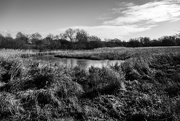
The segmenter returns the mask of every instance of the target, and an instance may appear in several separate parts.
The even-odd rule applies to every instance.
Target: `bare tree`
[[[69,29],[66,30],[63,36],[66,38],[70,38],[69,39],[72,43],[75,39],[76,34],[76,30],[74,29],[69,28]]]
[[[66,39],[66,35],[62,33],[60,33],[59,36],[60,39]]]
[[[54,38],[55,40],[59,40],[60,38],[60,36],[59,35],[55,35]]]

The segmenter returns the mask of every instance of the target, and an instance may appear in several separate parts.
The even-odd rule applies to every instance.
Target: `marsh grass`
[[[17,57],[28,58],[32,56],[36,56],[51,55],[55,55],[56,57],[75,58],[83,59],[102,60],[106,59],[113,60],[125,60],[133,57],[142,56],[146,56],[162,54],[174,53],[178,54],[180,51],[180,47],[176,46],[171,46],[173,47],[148,47],[130,48],[123,47],[107,48],[101,48],[90,50],[62,50],[46,51],[40,52],[37,50],[23,50],[5,49],[1,49],[0,52],[0,57]]]
[[[113,66],[100,68],[91,67],[89,70],[84,70],[80,67],[68,68],[60,64],[49,63],[41,61],[31,60],[26,58],[14,57],[0,57],[0,82],[4,84],[0,88],[0,119],[3,121],[47,121],[70,120],[74,121],[93,120],[110,120],[114,121],[118,120],[129,121],[174,121],[179,121],[180,99],[180,54],[176,53],[158,54],[144,55],[138,55],[126,61],[120,65],[117,64]]]
[[[180,51],[180,47],[176,46],[178,47],[174,46],[176,47],[148,47],[130,48],[121,47],[111,48],[100,48],[92,50],[88,50],[82,51],[78,50],[70,51],[64,51],[58,52],[54,55],[57,57],[75,58],[84,59],[101,60],[107,59],[112,60],[124,60],[135,57],[139,56],[144,57],[146,57],[152,55],[165,54],[174,53],[178,54]]]

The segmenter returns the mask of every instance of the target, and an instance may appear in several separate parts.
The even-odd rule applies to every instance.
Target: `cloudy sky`
[[[62,32],[68,28],[77,28],[86,30],[90,35],[95,35],[101,38],[117,38],[127,40],[130,38],[142,37],[147,36],[151,38],[157,38],[166,35],[174,35],[180,31],[180,0],[0,0],[0,33],[5,34],[10,32],[13,36],[19,31],[29,34],[36,32],[38,32],[45,36],[50,33],[54,34],[58,34]]]

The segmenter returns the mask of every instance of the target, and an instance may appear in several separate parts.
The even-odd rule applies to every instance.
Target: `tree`
[[[46,39],[50,40],[50,41],[54,39],[54,35],[52,34],[50,34],[46,36]]]
[[[56,49],[60,48],[61,44],[58,37],[60,37],[56,35],[57,37],[54,36],[54,35],[50,34],[46,36],[46,39],[45,37],[42,44],[43,44],[45,49]]]
[[[122,44],[121,40],[120,40],[116,38],[114,39],[110,39],[106,40],[106,46],[109,47],[113,47],[122,46]]]
[[[33,34],[32,34],[30,38],[31,38],[31,42],[32,44],[36,44],[38,40],[39,42],[42,38],[42,37],[39,33],[35,33]]]
[[[7,33],[5,37],[7,39],[12,40],[13,39],[11,34],[9,33]]]
[[[138,39],[130,39],[129,43],[128,41],[128,46],[131,47],[140,47],[141,45],[141,44]]]
[[[78,28],[76,35],[76,40],[80,43],[86,43],[88,39],[88,35],[86,31],[82,29],[80,31]]]
[[[19,31],[16,35],[16,44],[17,48],[24,48],[24,47],[28,42],[28,37],[24,34],[20,32]]]
[[[3,43],[3,48],[10,48],[15,49],[16,48],[16,44],[10,33],[8,33],[5,37]]]
[[[54,39],[54,35],[50,34],[46,36],[43,41],[45,43],[43,44],[50,45],[51,41]]]
[[[87,49],[92,49],[100,47],[103,47],[103,42],[102,44],[101,39],[96,36],[89,36],[88,38],[88,42]]]
[[[5,39],[3,35],[1,33],[0,36],[0,48],[3,48],[4,40]]]
[[[180,46],[180,33],[176,34],[175,39],[176,37],[176,45],[179,46]]]
[[[27,38],[26,35],[22,34],[24,33],[18,32],[16,35],[16,39],[22,39]]]
[[[66,35],[62,33],[60,33],[58,38],[61,39],[66,39]]]
[[[59,40],[60,38],[60,36],[59,35],[55,35],[54,38],[55,40]]]
[[[141,43],[144,47],[146,47],[150,45],[150,38],[148,37],[141,37],[139,38]]]
[[[61,45],[61,49],[71,49],[71,42],[70,42],[65,39],[60,39],[59,41]]]
[[[95,36],[89,36],[88,39],[89,42],[93,41],[97,42],[101,42],[101,39],[99,37]]]
[[[159,41],[161,41],[163,46],[172,46],[176,45],[175,37],[173,36],[165,36],[159,39]]]
[[[159,41],[155,39],[154,39],[152,40],[151,41],[150,46],[161,46],[162,43]]]
[[[70,28],[66,30],[63,36],[67,39],[68,38],[72,43],[75,39],[76,33],[76,30]]]
[[[42,37],[39,33],[35,33],[31,35],[31,39],[34,40],[38,40],[42,39]]]

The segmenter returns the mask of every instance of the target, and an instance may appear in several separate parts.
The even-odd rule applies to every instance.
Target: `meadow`
[[[180,47],[159,47],[153,48],[149,47],[147,48],[102,48],[84,51],[60,51],[42,52],[18,50],[0,50],[0,119],[3,121],[94,121],[92,120],[101,121],[171,121],[180,121]],[[99,68],[92,67],[88,70],[83,70],[81,67],[69,68],[62,64],[53,63],[28,59],[28,57],[33,56],[45,55],[46,54],[52,54],[61,57],[68,57],[96,59],[120,59],[126,61],[120,65],[117,64],[108,68],[105,67]]]
[[[95,60],[106,60],[104,59],[113,60],[126,60],[133,57],[141,56],[145,56],[156,55],[161,54],[180,53],[180,47],[178,46],[171,46],[167,47],[142,47],[134,48],[118,47],[114,47],[110,48],[106,47],[104,48],[100,48],[89,50],[55,50],[39,52],[38,50],[32,50],[8,49],[0,49],[0,57],[17,57],[28,58],[32,56],[33,56],[54,55],[55,57],[66,58],[88,59]]]
[[[84,59],[101,60],[107,59],[110,60],[124,60],[128,59],[132,57],[142,56],[146,56],[160,54],[174,53],[178,53],[180,52],[180,48],[179,46],[176,46],[172,47],[147,47],[129,48],[124,47],[104,48],[99,48],[91,50],[86,50],[64,51],[56,52],[55,55],[57,57],[74,58]]]

